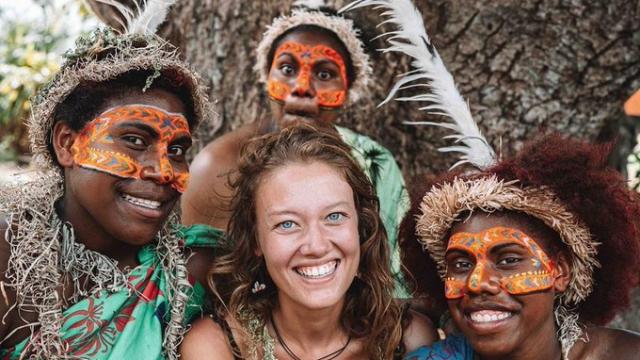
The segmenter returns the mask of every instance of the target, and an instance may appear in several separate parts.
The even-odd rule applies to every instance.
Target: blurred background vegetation
[[[64,51],[73,44],[73,40],[80,32],[88,30],[97,23],[82,0],[22,0],[12,3],[0,2],[0,44],[0,162],[12,161],[27,164],[29,147],[27,133],[24,121],[29,115],[30,99],[40,86],[47,81],[59,69]]]

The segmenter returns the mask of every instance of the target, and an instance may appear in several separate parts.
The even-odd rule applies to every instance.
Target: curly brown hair
[[[326,163],[341,173],[352,188],[358,216],[358,226],[360,245],[359,275],[347,291],[345,304],[341,317],[342,325],[351,337],[365,339],[365,348],[370,358],[392,358],[394,350],[400,343],[402,335],[401,322],[401,307],[393,301],[393,278],[390,271],[390,258],[386,233],[378,212],[378,200],[371,182],[350,155],[350,149],[334,131],[317,128],[307,124],[301,124],[253,139],[243,149],[237,173],[232,184],[235,194],[231,203],[232,215],[228,227],[226,247],[222,255],[217,258],[208,274],[208,283],[217,297],[216,310],[219,317],[232,316],[246,329],[250,328],[250,318],[258,319],[264,327],[277,302],[277,291],[265,268],[263,259],[255,254],[258,244],[256,224],[256,190],[266,173],[292,163],[309,163],[317,161]],[[267,290],[252,294],[252,285],[260,275],[267,282]]]
[[[612,147],[610,143],[598,145],[567,139],[557,134],[542,136],[528,144],[513,158],[504,160],[481,174],[467,177],[494,175],[505,181],[517,180],[520,187],[549,188],[566,207],[571,212],[590,230],[594,241],[601,244],[597,247],[597,258],[602,267],[594,270],[594,290],[576,309],[582,321],[596,325],[606,324],[621,310],[629,305],[631,291],[640,284],[640,198],[638,194],[630,190],[621,174],[607,166],[607,159]],[[412,206],[402,223],[399,238],[402,262],[405,267],[405,273],[417,293],[435,299],[439,305],[444,306],[443,284],[439,277],[436,264],[431,257],[424,253],[415,233],[416,225],[416,215],[420,213],[419,206],[423,196],[432,186],[448,182],[455,178],[466,177],[459,173],[450,173],[436,179],[422,178],[412,192]]]

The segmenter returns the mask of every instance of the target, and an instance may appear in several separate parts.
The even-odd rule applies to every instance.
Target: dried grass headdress
[[[146,87],[157,77],[168,77],[174,84],[188,88],[193,101],[195,118],[192,125],[208,120],[211,113],[204,89],[198,85],[198,77],[179,59],[175,48],[154,34],[156,27],[163,22],[168,9],[176,0],[147,0],[143,9],[139,7],[135,13],[113,0],[98,0],[118,8],[126,21],[124,34],[116,34],[112,29],[99,29],[77,40],[76,47],[65,54],[66,60],[60,71],[49,84],[45,86],[35,98],[31,117],[28,123],[34,161],[41,172],[39,177],[28,183],[0,188],[0,214],[6,217],[9,226],[5,233],[10,249],[5,285],[16,292],[16,311],[38,312],[38,322],[26,325],[33,330],[27,349],[32,358],[68,358],[60,333],[64,319],[62,306],[58,291],[65,277],[72,279],[74,290],[72,301],[99,291],[125,291],[130,288],[125,275],[119,270],[115,261],[76,242],[72,226],[58,218],[54,205],[64,194],[61,174],[48,150],[56,107],[83,82],[99,83],[114,79],[130,71],[153,71],[147,82]],[[163,343],[166,356],[171,359],[178,358],[177,347],[184,333],[184,313],[191,288],[187,278],[186,258],[177,231],[179,218],[172,213],[163,228],[155,237],[156,251],[170,288],[167,294],[171,309]],[[82,285],[87,281],[93,285],[91,289],[84,289]]]
[[[156,77],[163,76],[177,84],[188,88],[194,105],[195,123],[208,122],[212,113],[205,90],[199,84],[199,78],[178,56],[177,49],[155,34],[156,29],[164,20],[169,8],[176,0],[146,0],[144,9],[138,8],[136,14],[115,0],[97,0],[115,7],[121,12],[125,21],[123,34],[117,34],[110,28],[98,29],[77,39],[75,47],[64,54],[65,60],[60,71],[39,93],[34,99],[30,118],[28,124],[31,147],[34,162],[38,168],[46,170],[56,168],[47,145],[50,140],[50,133],[55,120],[54,116],[57,106],[81,84],[87,82],[99,83],[113,79],[130,71],[153,70],[155,74],[147,80],[147,87]]]
[[[268,56],[275,40],[290,29],[304,25],[314,25],[331,31],[342,41],[350,55],[351,61],[356,71],[356,77],[349,91],[349,101],[356,101],[363,96],[370,82],[372,70],[369,57],[365,52],[363,42],[358,38],[359,30],[354,25],[352,20],[337,16],[329,16],[318,10],[324,5],[323,1],[298,1],[294,3],[295,8],[290,15],[284,15],[275,19],[265,32],[257,48],[257,60],[254,68],[261,82],[266,83],[270,67]]]
[[[357,0],[340,10],[345,11],[370,6],[384,10],[381,15],[387,18],[383,23],[390,23],[396,26],[396,30],[383,34],[390,45],[384,52],[398,52],[412,57],[414,70],[408,73],[397,82],[381,105],[393,98],[399,90],[416,87],[430,87],[430,93],[395,99],[401,101],[425,101],[430,104],[420,108],[432,114],[444,116],[450,120],[444,123],[426,122],[413,122],[412,124],[438,126],[453,130],[453,134],[444,138],[455,139],[455,145],[438,149],[443,152],[457,152],[461,154],[460,159],[452,168],[465,163],[479,169],[479,175],[458,177],[451,181],[438,185],[425,194],[420,205],[420,213],[416,219],[416,236],[437,264],[441,278],[445,275],[444,255],[447,243],[446,234],[462,213],[478,209],[487,212],[502,210],[511,210],[521,212],[541,220],[548,226],[557,232],[570,251],[572,269],[570,282],[566,291],[559,296],[556,315],[560,331],[560,338],[565,359],[573,344],[583,335],[577,321],[577,316],[568,310],[585,300],[593,289],[593,269],[598,266],[596,243],[586,225],[560,201],[549,187],[523,187],[516,181],[506,182],[497,178],[489,169],[499,163],[495,152],[481,133],[471,114],[468,106],[458,91],[453,79],[427,34],[421,14],[410,0]]]

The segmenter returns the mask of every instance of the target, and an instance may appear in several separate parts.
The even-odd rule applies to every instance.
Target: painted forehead
[[[494,246],[509,244],[516,244],[521,245],[529,249],[534,245],[538,248],[536,241],[531,237],[519,229],[502,226],[497,226],[485,230],[474,233],[470,232],[458,232],[452,235],[447,246],[447,250],[455,249],[476,252],[489,252]]]
[[[172,113],[151,105],[135,104],[119,106],[107,110],[97,116],[95,120],[106,121],[113,125],[117,124],[124,121],[138,121],[147,123],[153,127],[165,132],[169,130],[174,131],[184,131],[189,132],[189,125],[187,120],[183,114],[179,113]]]

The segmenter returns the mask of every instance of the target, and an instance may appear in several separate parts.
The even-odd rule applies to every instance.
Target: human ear
[[[571,278],[570,274],[571,268],[568,257],[562,252],[558,254],[556,262],[556,269],[554,279],[554,290],[558,293],[564,292],[567,288]]]
[[[68,123],[60,121],[54,125],[52,133],[52,144],[58,163],[63,167],[70,167],[74,164],[71,148],[78,133],[70,127]]]

